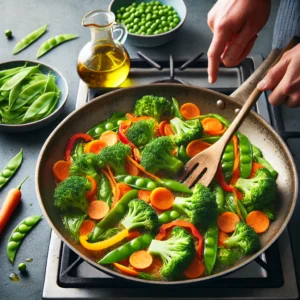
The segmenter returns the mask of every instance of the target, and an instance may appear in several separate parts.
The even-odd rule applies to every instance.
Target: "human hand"
[[[258,83],[257,88],[263,91],[272,89],[273,90],[269,97],[269,102],[274,105],[286,104],[288,107],[293,108],[300,106],[300,72],[299,74],[300,66],[300,44],[299,44],[287,52],[286,51],[280,60],[275,66],[270,69],[264,79]]]
[[[219,0],[209,12],[207,21],[209,26],[213,33],[213,39],[208,51],[208,68],[209,82],[213,84],[216,80],[219,67],[221,61],[228,67],[232,67],[238,64],[247,57],[257,37],[257,33],[261,30],[267,21],[269,16],[271,5],[271,0],[245,0],[241,1],[237,0]]]

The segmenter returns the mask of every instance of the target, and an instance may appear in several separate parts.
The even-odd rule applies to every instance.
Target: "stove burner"
[[[155,81],[152,83],[172,83],[189,84],[182,80],[176,79],[175,80],[175,75],[174,60],[172,54],[171,54],[169,58],[169,59],[170,79]],[[137,53],[139,57],[143,59],[147,62],[152,66],[159,70],[162,70],[163,68],[162,66],[141,52],[139,50]],[[186,62],[179,67],[178,70],[182,71],[186,69],[189,65],[203,56],[204,52],[201,52],[201,53]]]

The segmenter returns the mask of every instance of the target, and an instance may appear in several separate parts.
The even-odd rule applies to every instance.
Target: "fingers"
[[[295,108],[300,106],[300,97],[298,98],[295,96],[288,96],[290,97],[286,98],[285,103],[289,108]]]
[[[256,34],[248,43],[245,48],[243,52],[236,62],[236,66],[237,65],[243,61],[248,55],[253,47],[254,44],[258,36]]]
[[[212,42],[209,48],[207,56],[208,56],[208,70],[209,80],[210,84],[215,82],[217,78],[217,74],[221,60],[221,56],[225,48],[228,41],[231,40],[232,34],[231,32],[227,31],[222,32],[222,30],[218,30],[218,31],[219,32],[214,34]]]

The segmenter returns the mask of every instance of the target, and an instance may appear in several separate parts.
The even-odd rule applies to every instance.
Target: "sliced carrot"
[[[167,210],[171,208],[173,204],[174,200],[174,196],[171,191],[163,187],[158,187],[151,192],[150,197],[151,204],[156,208],[160,210]]]
[[[258,211],[253,211],[248,214],[246,219],[246,223],[255,230],[256,233],[262,233],[266,231],[269,227],[270,223],[270,221],[266,214],[261,211],[256,210]]]
[[[134,268],[138,270],[144,270],[151,266],[151,265],[153,261],[152,255],[147,251],[145,250],[141,250],[134,252],[129,259],[130,265]]]
[[[125,115],[127,119],[133,122],[136,122],[141,120],[145,120],[154,119],[153,117],[148,116],[144,116],[136,117],[132,114],[130,113],[126,113],[126,115]]]
[[[165,128],[166,124],[170,123],[166,120],[165,120],[161,122],[160,122],[158,131],[160,136],[165,136]]]
[[[225,242],[229,237],[230,236],[226,233],[220,230],[219,232],[218,239],[218,246],[221,247],[225,247]]]
[[[139,231],[135,230],[133,231],[131,231],[128,236],[127,238],[129,241],[134,239],[140,236],[141,234]]]
[[[69,172],[71,164],[69,162],[62,160],[58,160],[54,165],[52,169],[53,171],[54,176],[58,181],[62,181],[69,177]]]
[[[79,234],[80,236],[83,235],[87,235],[94,229],[95,225],[95,223],[91,220],[84,220],[81,225],[79,230]]]
[[[144,200],[147,203],[151,202],[150,201],[150,196],[152,191],[146,190],[139,190],[138,193],[138,199]]]
[[[119,199],[120,199],[128,192],[132,190],[132,188],[128,185],[124,183],[121,182],[116,184],[119,191]]]
[[[197,278],[203,275],[204,271],[205,271],[205,267],[202,261],[201,262],[197,256],[196,256],[190,265],[189,265],[187,269],[185,269],[184,274],[187,278],[192,279]]]
[[[224,232],[227,233],[232,233],[235,229],[235,227],[236,223],[240,221],[240,219],[238,215],[232,212],[225,212],[219,216],[217,221],[219,229]]]
[[[240,166],[240,159],[238,145],[238,140],[236,136],[233,136],[232,140],[233,142],[234,149],[234,153],[235,157],[233,170],[232,177],[230,181],[230,185],[234,186],[237,180],[239,179],[240,175],[239,164]]]
[[[218,119],[214,118],[206,118],[201,122],[205,133],[209,134],[211,132],[221,131],[223,129],[223,125]]]
[[[259,169],[264,168],[264,166],[254,161],[253,160],[251,173],[249,177],[250,178],[251,178],[255,177],[256,171]]]
[[[187,145],[186,151],[189,157],[193,157],[204,150],[211,146],[211,144],[204,142],[201,140],[195,140],[191,142]]]
[[[92,186],[90,190],[86,195],[86,198],[90,201],[92,201],[97,191],[97,184],[95,180],[92,176],[86,176],[89,181],[90,181]]]
[[[167,123],[164,127],[164,134],[165,136],[174,135],[174,132],[172,128],[171,124]]]
[[[139,274],[139,272],[129,267],[127,267],[118,263],[113,263],[114,267],[115,267],[120,271],[126,274],[134,276],[138,276]]]
[[[88,214],[90,218],[95,220],[99,220],[105,217],[109,211],[109,207],[107,203],[101,200],[97,200],[99,201],[92,201],[89,206],[88,209]]]
[[[139,169],[135,166],[137,165],[132,164],[127,158],[126,161],[125,167],[127,174],[128,174],[132,176],[138,176],[139,174]]]
[[[163,263],[162,259],[158,256],[154,256],[156,257],[153,257],[153,261],[149,268],[146,269],[147,273],[153,274],[152,275],[156,278],[157,278],[161,277],[160,270],[162,267]]]
[[[200,109],[195,104],[191,103],[185,103],[180,107],[180,111],[184,118],[187,119],[192,119],[197,117],[200,116]]]
[[[84,148],[84,152],[87,153],[93,153],[97,154],[101,152],[102,149],[108,146],[107,143],[102,140],[96,140],[89,142]]]
[[[104,132],[100,137],[99,140],[104,142],[108,145],[106,146],[111,146],[117,144],[117,143],[119,140],[118,134],[112,131],[108,131]]]
[[[154,175],[154,174],[151,173],[146,171],[143,167],[132,158],[128,155],[127,157],[129,161],[135,165],[138,169],[144,173],[149,177],[156,181],[159,181],[160,179],[159,177]]]

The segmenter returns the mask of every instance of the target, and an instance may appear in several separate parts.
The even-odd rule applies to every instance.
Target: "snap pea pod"
[[[9,97],[9,106],[13,106],[12,105],[18,97],[21,91],[22,87],[21,82],[15,86],[10,90]]]
[[[192,190],[191,190],[185,185],[181,183],[171,179],[163,178],[159,180],[158,179],[157,183],[162,186],[167,188],[175,192],[179,192],[183,193],[192,194]]]
[[[212,271],[216,261],[218,246],[218,239],[219,229],[217,225],[218,224],[212,224],[208,229],[205,235],[204,242],[204,261],[206,268],[208,274],[211,274]]]
[[[105,201],[109,206],[110,207],[111,207],[113,196],[109,180],[103,173],[99,174],[100,177],[98,187],[98,199]]]
[[[112,114],[106,121],[99,124],[88,131],[87,134],[91,135],[94,139],[99,138],[103,132],[104,133],[105,131],[112,130],[113,131],[118,129],[119,128],[119,124],[121,120],[125,120],[126,118],[124,113],[122,112],[116,112]]]
[[[216,197],[216,200],[219,213],[223,212],[224,208],[225,197],[224,196],[224,192],[220,185],[218,183],[214,182],[213,183],[212,190]]]
[[[118,262],[131,256],[134,252],[148,248],[150,244],[153,239],[153,236],[149,234],[144,234],[126,243],[110,252],[105,256],[97,263],[102,264],[109,264],[113,263]]]
[[[250,142],[248,138],[244,135],[238,132],[237,136],[239,140],[239,145],[240,165],[240,174],[241,178],[247,178],[250,176],[252,169],[252,147]]]
[[[174,210],[169,210],[164,212],[158,216],[159,223],[160,225],[171,222],[179,218],[180,216],[179,212],[178,212]]]
[[[216,142],[220,139],[220,136],[209,136],[201,138],[202,141],[207,143],[212,144]]]
[[[16,172],[20,166],[22,162],[23,156],[23,150],[21,149],[19,153],[13,158],[11,159],[1,172],[0,175],[0,190],[13,176]]]
[[[118,175],[120,176],[115,176],[115,178],[118,182],[122,182],[125,183],[130,186],[138,189],[147,190],[154,190],[157,186],[156,182],[150,179],[138,176],[124,175]]]
[[[226,182],[229,182],[230,178],[231,180],[234,164],[234,158],[235,160],[234,153],[234,147],[232,142],[230,142],[226,147],[222,156],[221,163],[222,169]]]
[[[239,210],[241,214],[242,219],[243,219],[245,222],[248,214],[247,211],[242,202],[242,201],[239,200],[238,203]]]
[[[19,110],[15,111],[11,111],[4,109],[0,109],[0,113],[3,119],[7,120],[5,121],[12,120],[13,120],[23,114],[26,114],[24,113],[28,110],[26,108],[22,108]]]
[[[80,143],[77,143],[75,147],[73,147],[72,156],[71,154],[72,160],[73,161],[81,155],[84,154],[84,147],[82,142],[78,142]]]
[[[47,24],[37,29],[30,33],[24,38],[17,43],[13,51],[13,53],[14,55],[26,48],[40,37],[46,32],[47,28]]]
[[[186,150],[185,146],[183,145],[182,144],[179,148],[178,153],[178,159],[180,159],[183,163],[187,163],[190,159],[190,158],[187,153]]]
[[[60,91],[57,87],[56,89],[56,96],[55,96],[53,101],[52,99],[52,103],[48,111],[43,117],[46,117],[55,111],[56,108],[60,97]]]
[[[184,118],[181,113],[180,110],[178,102],[173,96],[172,98],[172,106],[171,111],[172,109],[171,115],[175,117],[177,117],[182,120],[184,120]]]
[[[261,150],[257,147],[252,144],[252,150],[253,158],[257,157],[261,157],[262,158],[263,156]]]
[[[42,217],[43,216],[31,216],[26,218],[21,222],[16,227],[11,234],[8,240],[7,249],[7,255],[10,261],[13,262],[15,258],[18,249],[21,243],[26,235],[39,221]]]
[[[9,75],[13,75],[17,73],[22,69],[25,67],[26,67],[27,63],[25,63],[24,66],[12,68],[10,69],[1,70],[0,73],[0,77],[3,77]]]
[[[137,199],[138,194],[138,190],[131,190],[124,195],[110,212],[97,224],[92,232],[89,236],[89,241],[92,242],[97,242],[99,237],[106,230],[112,227],[117,223],[123,218],[127,211],[129,202],[134,199]]]
[[[64,225],[66,229],[73,238],[77,241],[78,241],[79,234],[79,230],[82,223],[86,217],[86,214],[78,213],[66,213],[68,214],[64,214],[62,218]]]
[[[44,55],[55,47],[65,42],[69,41],[78,37],[78,35],[70,34],[61,34],[63,35],[58,35],[51,38],[46,41],[39,47],[36,57],[39,58]]]

